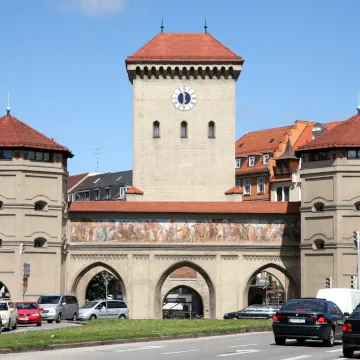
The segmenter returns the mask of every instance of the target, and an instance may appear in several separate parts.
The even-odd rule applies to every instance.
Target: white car
[[[2,327],[6,330],[10,331],[12,329],[16,330],[17,326],[17,311],[16,307],[14,303],[8,300],[0,300],[0,315],[2,322]]]

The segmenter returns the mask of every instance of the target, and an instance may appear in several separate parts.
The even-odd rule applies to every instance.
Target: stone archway
[[[96,262],[89,265],[79,272],[74,281],[71,290],[71,292],[77,296],[80,306],[82,306],[85,302],[86,291],[89,283],[94,277],[97,274],[103,271],[107,271],[111,275],[118,281],[121,288],[122,294],[124,301],[126,301],[126,288],[123,280],[118,272],[114,268],[109,265],[102,262]]]
[[[253,282],[257,275],[261,273],[266,272],[273,276],[273,277],[279,281],[284,290],[285,295],[284,296],[285,300],[298,297],[298,288],[296,282],[293,277],[288,270],[279,265],[273,263],[269,263],[262,266],[255,270],[250,276],[244,288],[243,298],[244,300],[243,304],[246,306],[248,305],[249,295],[250,288]]]
[[[11,298],[9,290],[7,286],[1,281],[0,282],[0,299],[3,298]]]
[[[163,285],[169,276],[171,274],[176,270],[183,267],[188,267],[194,270],[201,275],[207,286],[207,295],[199,288],[194,284],[186,284],[182,281],[178,283],[174,283],[175,287],[186,286],[192,288],[199,293],[203,300],[204,317],[215,318],[216,314],[216,305],[215,288],[211,279],[207,272],[203,268],[196,264],[188,261],[182,261],[172,265],[165,270],[159,279],[155,287],[155,292],[154,296],[155,302],[155,316],[159,319],[162,315],[162,306],[164,295],[169,292],[170,289],[163,289]]]

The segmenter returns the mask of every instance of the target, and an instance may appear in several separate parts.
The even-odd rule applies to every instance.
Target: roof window
[[[273,143],[274,142],[274,138],[272,138],[269,142],[269,143]]]
[[[239,144],[239,148],[240,148],[244,145],[243,144],[244,143]]]
[[[100,179],[101,178],[97,178],[94,182],[95,185]]]
[[[122,176],[119,176],[116,180],[116,181],[120,181],[122,178]]]

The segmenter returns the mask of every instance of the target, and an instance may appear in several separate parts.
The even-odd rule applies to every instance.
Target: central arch
[[[1,280],[0,282],[0,299],[3,298],[11,298],[10,295],[9,289],[7,287]]]
[[[155,287],[155,295],[154,293],[155,305],[154,307],[155,311],[155,315],[158,319],[162,316],[162,312],[163,298],[162,290],[165,280],[176,270],[183,267],[187,267],[191,268],[197,272],[202,276],[206,283],[208,288],[209,296],[209,318],[215,318],[216,314],[216,299],[215,288],[213,282],[207,272],[200,266],[192,262],[188,261],[181,261],[173,264],[164,271],[158,281]],[[192,288],[193,286],[185,284],[182,286]]]
[[[88,286],[90,282],[94,277],[96,275],[104,271],[106,271],[116,279],[119,283],[121,289],[122,295],[124,300],[126,300],[126,288],[123,280],[118,272],[114,268],[107,264],[102,262],[96,262],[87,266],[77,274],[73,283],[71,290],[72,294],[76,294],[78,298],[79,304],[81,305],[85,303],[85,296]]]

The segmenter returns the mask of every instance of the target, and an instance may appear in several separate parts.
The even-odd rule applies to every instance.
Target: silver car
[[[109,319],[114,318],[125,319],[129,318],[129,311],[127,306],[125,302],[118,300],[108,300],[107,302],[104,300],[95,300],[85,304],[79,309],[79,313],[78,320],[84,320]],[[106,302],[107,304],[107,310],[106,307]]]
[[[43,320],[47,320],[50,324],[51,323],[56,320],[56,323],[60,323],[61,320],[71,320],[76,321],[78,317],[79,312],[79,308],[78,301],[76,297],[72,295],[48,295],[44,296],[39,296],[38,303],[43,310],[41,312],[41,316]]]

